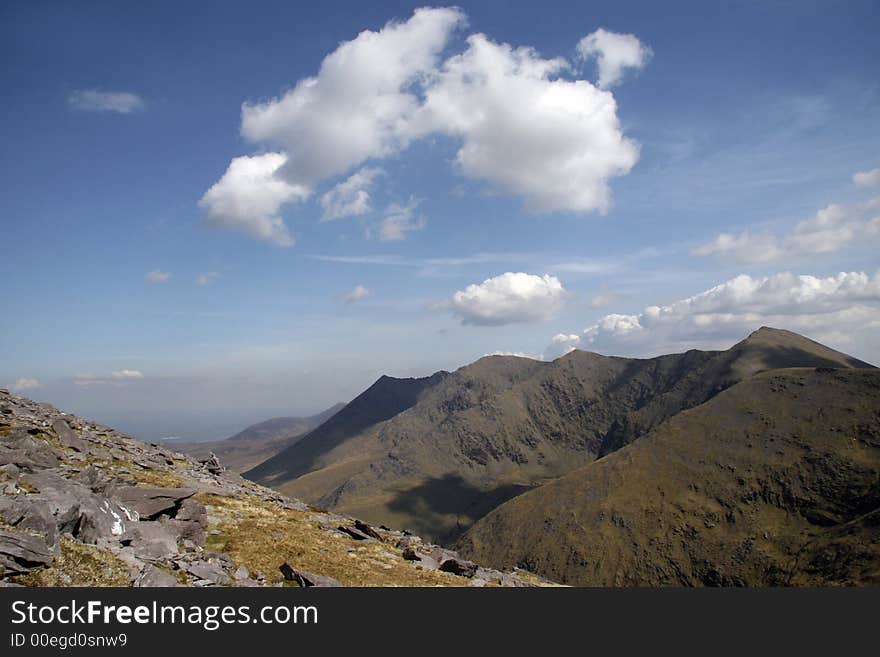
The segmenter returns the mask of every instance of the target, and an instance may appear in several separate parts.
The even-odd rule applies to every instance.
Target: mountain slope
[[[726,352],[693,351],[649,359],[625,359],[577,350],[550,363],[515,357],[489,356],[460,369],[427,388],[415,404],[384,421],[355,431],[348,425],[329,441],[312,437],[323,433],[331,422],[275,458],[245,475],[295,496],[377,522],[406,527],[441,541],[453,540],[479,518],[508,499],[562,475],[628,443],[680,411],[702,403],[720,391],[764,368],[784,366],[870,367],[863,363],[790,332],[763,328]]]
[[[447,372],[439,372],[429,377],[400,379],[384,375],[326,422],[305,436],[301,440],[245,473],[246,477],[272,485],[287,477],[294,477],[311,470],[323,455],[351,436],[356,435],[414,405],[424,391],[436,385],[447,376]]]
[[[214,462],[200,463],[161,445],[147,444],[55,408],[0,390],[0,586],[271,586],[529,586],[547,583],[527,573],[502,573],[462,560],[457,554],[398,531],[372,527],[350,517],[322,511],[223,471]]]
[[[769,370],[739,383],[700,406],[676,415],[636,442],[503,505],[476,523],[458,542],[464,554],[496,565],[517,564],[567,583],[579,585],[779,585],[880,584],[880,370],[814,369]]]
[[[245,471],[270,458],[296,442],[313,429],[319,426],[342,409],[346,404],[339,403],[316,415],[305,417],[284,417],[274,418],[251,426],[229,438],[223,440],[196,442],[172,441],[167,444],[171,447],[199,459],[207,459],[212,452],[218,457],[223,465],[235,472]]]

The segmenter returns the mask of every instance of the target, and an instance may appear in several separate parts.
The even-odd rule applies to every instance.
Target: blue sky
[[[876,2],[796,2],[699,3],[482,2],[415,13],[418,3],[322,3],[318,9],[289,2],[209,3],[89,3],[5,2],[0,10],[0,72],[4,93],[0,166],[0,274],[6,282],[0,319],[0,385],[146,437],[223,437],[271,415],[310,413],[354,396],[382,373],[408,377],[457,367],[494,351],[551,359],[573,347],[640,357],[694,346],[723,349],[764,323],[793,329],[875,363],[880,362],[880,92]]]

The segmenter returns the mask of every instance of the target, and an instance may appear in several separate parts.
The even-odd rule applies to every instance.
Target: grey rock
[[[402,549],[402,555],[405,560],[412,561],[419,561],[422,559],[423,555],[416,550],[412,545],[408,545]]]
[[[113,480],[98,468],[91,464],[73,476],[73,480],[87,487],[94,492],[104,494]]]
[[[233,575],[233,578],[237,581],[241,581],[246,580],[250,578],[250,574],[247,568],[242,565],[237,569]]]
[[[365,523],[360,520],[356,519],[354,522],[354,528],[360,532],[376,540],[382,540],[381,535],[372,528],[369,524]]]
[[[65,420],[59,418],[53,421],[51,426],[57,435],[60,442],[64,447],[75,450],[77,452],[85,452],[87,448],[83,440],[73,431]]]
[[[100,538],[120,537],[125,533],[127,524],[126,511],[116,504],[105,498],[95,498],[85,500],[80,506],[80,519],[74,534],[82,542],[90,544],[96,544]]]
[[[204,546],[206,537],[206,531],[208,520],[206,507],[200,501],[190,498],[183,500],[174,518],[166,521],[166,525],[177,537],[181,541],[189,541],[199,546]]]
[[[190,497],[196,493],[196,489],[190,488],[155,488],[128,486],[113,487],[110,492],[111,496],[123,506],[137,512],[140,518],[154,519],[163,513],[174,517],[182,501]]]
[[[376,540],[372,538],[372,537],[352,526],[341,525],[337,527],[338,532],[339,531],[358,541],[363,541]]]
[[[123,545],[131,547],[138,558],[157,560],[169,557],[178,552],[176,536],[161,523],[153,521],[132,522],[119,542]]]
[[[47,502],[32,495],[19,495],[14,497],[0,497],[0,518],[9,525],[20,529],[24,529],[38,533],[44,537],[48,546],[53,547],[58,544],[58,530],[52,510]]]
[[[342,585],[339,581],[327,576],[319,575],[296,569],[286,562],[285,562],[278,568],[285,580],[295,582],[301,587],[341,587]]]
[[[39,491],[35,498],[45,500],[50,506],[59,532],[67,532],[87,543],[95,544],[100,537],[120,537],[125,531],[126,523],[132,516],[123,508],[104,497],[96,494],[81,483],[60,476],[57,471],[47,470],[37,473],[22,475],[21,480]]]
[[[49,443],[45,439],[35,437],[22,429],[15,430],[0,443],[0,465],[14,464],[25,470],[35,471],[41,469],[58,467],[59,460]]]
[[[171,574],[151,564],[146,564],[143,570],[133,583],[134,587],[175,587],[179,586],[178,580]]]
[[[54,559],[54,552],[46,543],[44,539],[23,533],[0,530],[0,567],[3,571],[3,576],[26,573],[32,570],[50,565]]]
[[[476,573],[477,569],[477,565],[470,561],[461,558],[457,552],[438,547],[433,549],[430,556],[439,563],[439,570],[465,577],[473,577]]]
[[[228,586],[232,584],[232,580],[223,568],[220,562],[214,559],[196,561],[186,566],[185,571],[202,581],[202,585]]]
[[[211,451],[209,458],[199,461],[210,473],[215,474],[220,474],[224,472],[225,468],[221,464],[217,456]]]

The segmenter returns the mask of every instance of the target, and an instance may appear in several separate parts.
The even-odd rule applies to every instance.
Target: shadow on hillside
[[[396,512],[407,514],[411,519],[409,529],[424,537],[446,544],[452,543],[477,520],[508,500],[530,490],[531,486],[515,484],[508,484],[486,490],[472,485],[457,475],[449,474],[439,478],[432,478],[417,486],[401,492],[388,503],[388,508]]]

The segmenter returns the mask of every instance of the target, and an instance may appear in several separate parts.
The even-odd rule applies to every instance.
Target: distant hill
[[[458,542],[463,553],[495,565],[518,565],[569,584],[596,586],[717,585],[880,585],[880,371],[819,368],[769,370],[739,383],[697,407],[676,415],[633,443],[563,477],[504,504],[476,523]]]
[[[683,410],[697,406],[731,386],[763,370],[784,367],[862,368],[871,366],[791,332],[762,328],[728,351],[693,351],[649,359],[609,357],[577,350],[550,363],[523,358],[500,356],[486,357],[451,374],[440,373],[423,382],[402,404],[389,401],[399,389],[384,377],[329,422],[263,464],[245,473],[246,477],[317,504],[393,526],[406,527],[439,541],[453,541],[478,519],[511,498],[617,450]],[[360,407],[383,410],[364,413]],[[347,419],[348,414],[361,418],[360,422]]]
[[[338,403],[322,412],[309,417],[278,417],[252,425],[231,437],[223,440],[198,442],[171,441],[168,446],[199,459],[205,459],[213,452],[224,466],[237,473],[247,470],[273,456],[287,447],[295,443],[311,430],[319,426],[346,406],[342,403]]]

